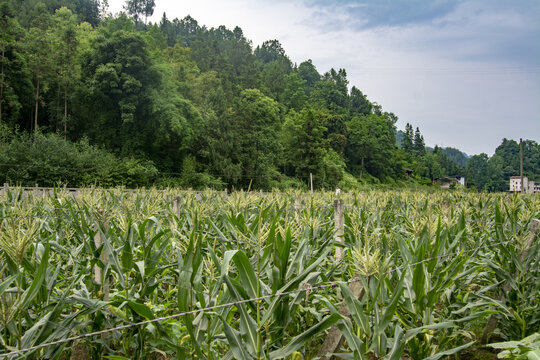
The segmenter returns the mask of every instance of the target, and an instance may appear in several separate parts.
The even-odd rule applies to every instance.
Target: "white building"
[[[524,175],[523,180],[525,193],[540,193],[540,184],[535,184],[535,182],[531,180],[531,181],[525,176]],[[521,192],[522,188],[521,183],[521,177],[519,176],[512,176],[510,179],[510,187],[509,191],[512,192]]]
[[[446,177],[434,179],[433,182],[434,185],[440,185],[441,188],[445,189],[449,189],[453,186],[462,185],[460,186],[465,186],[465,177],[460,176],[456,176],[454,177]]]

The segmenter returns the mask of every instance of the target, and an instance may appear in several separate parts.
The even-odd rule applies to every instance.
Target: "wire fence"
[[[259,297],[226,303],[143,321],[115,327],[55,340],[35,346],[0,354],[0,359],[18,355],[52,346],[59,345],[78,340],[117,331],[121,331],[130,328],[180,318],[185,316],[232,306],[296,294],[305,292],[307,297],[309,293],[338,286],[344,281],[334,281],[312,285],[305,285],[301,288],[285,292],[264,295]],[[509,241],[486,245],[486,239],[480,245],[474,248],[428,258],[418,262],[402,265],[388,270],[389,273],[437,259],[460,256],[471,253],[473,258],[480,250],[498,245],[508,245]],[[346,205],[345,209],[352,211],[373,211],[401,209],[405,207],[412,210],[425,208],[426,201],[422,201],[415,205],[385,204],[378,206]],[[294,206],[286,206],[272,210],[281,211],[298,212],[314,210],[325,210],[330,211],[334,209],[334,205],[295,204]],[[77,214],[87,214],[95,218],[98,212],[87,209],[78,209],[58,207],[50,207],[46,209],[53,212],[61,211]],[[229,207],[238,211],[253,211],[262,214],[263,209],[257,206],[239,208]],[[34,218],[57,218],[58,214],[31,214],[26,217]],[[21,218],[25,216],[13,216],[13,214],[0,215],[0,221]],[[177,215],[170,211],[155,215],[163,216],[170,218]],[[444,202],[439,204],[429,204],[429,206],[444,206]],[[170,201],[164,200],[162,204],[172,205]],[[359,280],[353,280],[344,282],[349,284]],[[181,203],[177,211],[182,209]]]
[[[177,319],[186,316],[238,305],[292,295],[305,292],[307,298],[310,293],[325,289],[332,288],[344,283],[348,285],[352,283],[362,281],[358,278],[354,278],[348,281],[336,281],[323,283],[316,285],[310,285],[305,283],[303,287],[289,291],[270,294],[254,298],[246,299],[207,307],[179,313],[171,315],[124,325],[69,337],[48,342],[34,346],[16,350],[6,353],[0,354],[0,359],[14,356],[56,345],[60,345],[74,341],[124,330],[135,327],[142,326],[154,323],[160,323],[168,320]],[[472,253],[471,257],[473,257],[482,249],[491,247],[497,245],[508,245],[511,241],[503,241],[493,244],[486,245],[486,240],[476,248],[427,258],[417,262],[403,265],[388,270],[388,274],[410,267],[422,264],[433,260],[447,258]]]

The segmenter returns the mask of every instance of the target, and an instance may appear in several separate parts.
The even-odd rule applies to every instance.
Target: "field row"
[[[540,243],[533,227],[540,214],[539,196],[509,196],[505,194],[475,194],[463,192],[375,191],[343,193],[343,228],[334,208],[335,193],[272,193],[161,191],[83,190],[76,198],[61,189],[37,196],[12,187],[0,199],[0,358],[16,358],[22,354],[30,358],[85,359],[154,359],[185,358],[212,359],[311,359],[338,352],[341,358],[368,359],[398,359],[406,355],[414,359],[438,359],[448,354],[463,359],[474,349],[479,351],[481,341],[489,343],[522,339],[540,332]],[[332,347],[332,338],[345,340]],[[110,329],[96,336],[85,335]],[[34,348],[19,354],[16,350]]]

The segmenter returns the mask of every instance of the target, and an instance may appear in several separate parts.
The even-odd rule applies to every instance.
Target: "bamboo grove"
[[[540,216],[540,197],[481,193],[408,191],[394,192],[376,190],[339,194],[344,202],[344,227],[343,244],[335,239],[333,193],[318,192],[311,194],[298,192],[278,193],[157,190],[85,189],[75,197],[60,188],[47,194],[25,193],[19,188],[10,188],[0,199],[0,358],[55,359],[311,359],[325,356],[319,353],[333,326],[344,339],[335,352],[343,359],[438,359],[447,356],[459,359],[489,343],[499,351],[510,341],[538,341],[540,322],[540,242],[531,227]],[[64,342],[60,340],[118,327],[122,329]],[[53,342],[56,344],[9,356],[5,354]],[[354,283],[364,289],[361,297],[353,294]],[[335,259],[336,248],[343,248],[344,260]],[[166,317],[143,325],[137,323]],[[351,316],[344,315],[343,306]]]

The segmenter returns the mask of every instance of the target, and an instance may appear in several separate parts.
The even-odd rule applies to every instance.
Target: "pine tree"
[[[419,156],[423,156],[425,152],[425,147],[424,138],[421,134],[419,128],[417,127],[415,132],[414,137],[413,151]],[[412,133],[412,129],[411,127],[411,131]]]
[[[402,149],[407,153],[411,153],[413,150],[413,129],[412,127],[408,122],[405,127],[405,132],[402,141]]]

